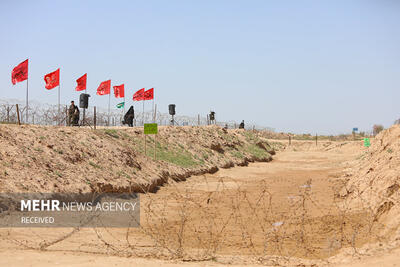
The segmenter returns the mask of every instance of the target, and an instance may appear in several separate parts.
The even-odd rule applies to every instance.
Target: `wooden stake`
[[[20,105],[16,104],[17,116],[18,121],[18,125],[21,125],[20,118],[19,110],[19,106]]]
[[[96,129],[96,106],[94,106],[94,129]]]
[[[65,120],[66,126],[69,126],[69,122],[68,111],[68,107],[66,104],[65,109]]]
[[[11,107],[7,106],[7,122],[9,122],[9,116],[10,108]]]

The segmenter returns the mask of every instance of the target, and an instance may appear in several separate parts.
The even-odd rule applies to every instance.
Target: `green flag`
[[[119,103],[115,106],[118,108],[123,108],[125,103],[126,102],[122,102],[120,103]]]

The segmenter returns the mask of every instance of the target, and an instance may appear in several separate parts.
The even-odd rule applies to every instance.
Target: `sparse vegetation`
[[[267,151],[261,148],[256,145],[252,144],[248,144],[250,145],[247,145],[245,151],[246,151],[251,155],[261,160],[261,159],[268,158],[271,156]]]
[[[100,169],[102,168],[97,164],[91,161],[89,161],[89,165],[90,165],[95,168]]]
[[[119,138],[119,136],[117,130],[113,129],[105,129],[104,132],[105,134],[114,138]]]
[[[188,152],[182,149],[178,150],[169,150],[167,147],[161,146],[157,150],[157,159],[165,161],[176,165],[182,167],[188,168],[189,167],[193,167],[202,164],[202,162],[198,160],[195,160],[193,156]],[[152,150],[151,152],[149,148],[148,155],[148,156],[152,156]]]
[[[373,135],[375,136],[381,132],[384,128],[382,125],[376,124],[373,126]]]

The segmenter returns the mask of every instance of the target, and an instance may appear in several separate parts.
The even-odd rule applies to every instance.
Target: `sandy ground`
[[[400,250],[383,251],[379,254],[368,256],[340,256],[340,248],[360,247],[374,241],[374,235],[366,230],[369,213],[346,214],[346,221],[342,220],[331,196],[335,193],[336,179],[353,166],[356,158],[363,149],[360,143],[353,143],[336,149],[326,150],[323,144],[316,148],[310,143],[300,143],[292,148],[278,153],[270,163],[253,163],[246,167],[237,167],[229,169],[222,169],[216,173],[192,177],[183,182],[174,183],[161,187],[157,193],[144,195],[141,200],[142,211],[141,222],[143,230],[131,228],[128,239],[126,229],[99,230],[100,234],[92,229],[84,229],[50,246],[46,247],[46,251],[27,249],[58,238],[71,230],[67,229],[0,229],[0,266],[221,266],[227,264],[242,266],[251,266],[260,263],[266,265],[272,264],[271,258],[277,256],[291,257],[291,261],[287,261],[287,265],[304,266],[299,264],[317,262],[321,265],[344,266],[400,266]],[[340,233],[345,236],[353,233],[354,225],[357,225],[357,237],[351,245],[344,239],[338,240]],[[170,258],[173,253],[180,253],[188,262],[154,259],[155,258]],[[130,243],[130,248],[133,253],[122,256],[127,249],[126,243]],[[270,258],[263,260],[256,256],[263,253]],[[181,233],[183,220],[187,224]],[[335,261],[330,261],[329,257],[336,255]],[[264,209],[263,203],[271,204]],[[301,196],[306,204],[302,206]]]

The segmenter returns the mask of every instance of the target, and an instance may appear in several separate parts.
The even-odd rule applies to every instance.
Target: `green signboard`
[[[157,123],[145,123],[144,126],[144,134],[157,134],[158,132],[158,127]]]
[[[370,147],[370,139],[368,138],[364,138],[364,146],[366,147]]]

